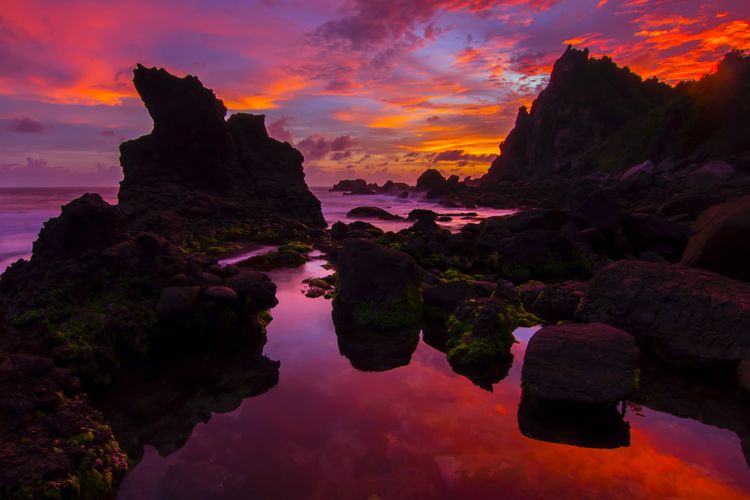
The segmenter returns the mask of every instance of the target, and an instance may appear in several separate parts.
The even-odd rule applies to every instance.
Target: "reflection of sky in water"
[[[339,352],[330,312],[330,300],[304,298],[300,284],[305,277],[327,275],[318,259],[299,269],[273,272],[280,303],[273,311],[265,354],[281,361],[280,383],[267,393],[245,400],[237,411],[214,415],[208,423],[198,425],[185,446],[164,459],[148,446],[143,459],[124,480],[120,498],[319,498],[549,498],[640,498],[669,496],[683,498],[740,498],[750,493],[750,481],[735,433],[642,408],[640,416],[630,411],[631,447],[612,450],[586,449],[532,440],[520,434],[516,420],[520,393],[520,369],[525,346],[535,329],[516,330],[515,363],[508,377],[487,393],[450,369],[444,355],[421,341],[409,365],[384,372],[358,372]]]
[[[409,365],[380,373],[356,371],[339,352],[328,300],[304,298],[301,280],[326,275],[322,260],[313,260],[300,269],[271,272],[278,289],[279,306],[273,308],[265,354],[281,362],[280,383],[265,394],[244,400],[238,409],[226,414],[215,414],[207,424],[198,424],[185,446],[163,459],[150,446],[124,482],[119,496],[126,499],[233,498],[383,498],[605,498],[742,498],[750,495],[750,477],[736,433],[644,408],[627,412],[631,427],[631,447],[612,450],[587,449],[526,439],[518,430],[517,411],[520,395],[520,371],[524,348],[535,329],[516,330],[515,363],[506,379],[496,384],[491,394],[451,371],[444,354],[420,341]],[[87,190],[83,189],[14,190],[0,189],[0,269],[28,253],[43,222],[59,213],[59,207]],[[346,213],[355,206],[376,205],[402,217],[415,208],[429,208],[441,212],[475,211],[484,216],[508,213],[481,209],[444,209],[427,200],[404,200],[389,196],[348,196],[317,189],[328,223],[346,219]],[[410,223],[368,221],[385,229],[398,230]],[[110,202],[114,201],[116,190],[97,189]],[[452,230],[467,221],[452,221]],[[260,254],[271,248],[253,249]]]

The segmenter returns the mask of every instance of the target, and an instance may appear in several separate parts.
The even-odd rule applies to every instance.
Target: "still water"
[[[519,416],[520,376],[525,346],[536,328],[516,330],[515,360],[508,376],[487,392],[451,370],[444,354],[419,339],[407,364],[379,372],[360,371],[361,356],[379,356],[378,345],[369,346],[372,352],[342,355],[328,299],[304,297],[302,280],[329,274],[318,257],[300,268],[269,273],[278,287],[279,305],[273,308],[264,355],[280,362],[277,380],[260,390],[246,391],[260,394],[235,401],[207,398],[199,391],[191,398],[164,400],[155,392],[153,405],[161,404],[173,427],[188,429],[170,444],[167,429],[142,438],[143,452],[120,487],[119,499],[306,499],[317,499],[672,498],[750,498],[750,471],[740,441],[750,450],[750,413],[744,403],[725,393],[676,378],[645,373],[635,402],[629,404],[625,418],[630,424],[629,445],[613,449],[585,448],[531,438],[538,423]],[[29,248],[43,218],[62,196],[55,194],[27,193],[23,223],[4,220],[9,208],[0,206],[2,235],[15,234],[16,248]],[[403,216],[412,208],[429,208],[430,202],[375,196],[351,196],[318,191],[328,223],[341,219],[354,206],[377,205]],[[196,364],[192,376],[200,380],[204,371]],[[249,374],[257,360],[249,355],[246,368]],[[201,418],[194,416],[200,404]]]

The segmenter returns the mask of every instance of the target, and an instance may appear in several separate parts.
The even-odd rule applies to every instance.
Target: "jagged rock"
[[[671,87],[652,79],[644,80],[626,68],[618,68],[609,58],[591,59],[587,50],[581,51],[570,47],[555,63],[547,86],[535,99],[530,110],[520,109],[513,129],[500,147],[501,152],[482,181],[482,185],[492,187],[503,181],[528,177],[540,179],[569,173],[579,179],[588,171],[622,172],[630,166],[652,159],[691,158],[696,161],[743,156],[749,152],[747,111],[750,100],[750,57],[740,51],[732,51],[720,62],[716,72],[697,81]],[[732,171],[724,167],[713,166],[687,179],[688,183],[698,187],[726,180]]]
[[[365,206],[363,207],[357,207],[351,210],[347,213],[347,217],[352,218],[371,218],[383,220],[402,220],[402,217],[392,214],[381,208],[372,206]]]
[[[636,385],[635,374],[640,358],[635,339],[630,334],[607,325],[595,324],[571,324],[545,327],[534,335],[527,346],[522,373],[523,399],[550,401],[564,401],[588,404],[613,404],[629,398]]]
[[[339,181],[329,190],[333,192],[339,191],[348,192],[354,194],[374,194],[375,192],[372,185],[368,184],[364,179],[347,179]]]
[[[694,232],[689,241],[682,260],[683,264],[709,270],[732,278],[750,281],[750,195],[710,208],[701,215],[695,225]]]
[[[134,73],[134,83],[155,124],[151,134],[123,143],[120,148],[124,176],[118,196],[123,213],[147,227],[157,225],[161,212],[168,211],[183,219],[189,218],[195,229],[212,219],[221,224],[271,217],[296,220],[318,228],[325,225],[318,200],[311,194],[304,181],[301,153],[288,144],[271,139],[264,128],[264,115],[234,114],[225,122],[226,108],[222,102],[194,76],[176,77],[161,69],[138,66]]]
[[[355,325],[380,329],[397,328],[414,324],[422,318],[422,299],[420,287],[418,266],[408,254],[360,239],[346,240],[342,251],[336,262],[337,270],[336,295],[333,302],[334,309],[347,313]]]
[[[666,361],[677,364],[710,364],[714,363],[735,364],[750,355],[750,337],[747,333],[747,326],[750,322],[750,284],[729,279],[713,273],[683,266],[632,261],[619,261],[600,270],[588,284],[578,311],[578,317],[584,321],[607,323],[633,334],[646,349],[652,351]]]
[[[668,86],[650,81],[644,82],[627,68],[618,68],[609,58],[595,59],[589,58],[588,50],[582,51],[569,47],[564,54],[555,62],[548,85],[535,99],[529,112],[525,107],[519,110],[515,126],[500,147],[501,153],[493,163],[483,182],[491,184],[505,179],[559,173],[582,166],[589,161],[584,158],[584,153],[602,144],[628,122],[644,115],[674,92]]]

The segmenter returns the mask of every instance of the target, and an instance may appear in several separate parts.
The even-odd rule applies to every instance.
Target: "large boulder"
[[[628,239],[631,249],[638,255],[648,251],[653,252],[668,260],[674,261],[679,260],[686,245],[691,231],[689,226],[651,215],[643,214],[632,214],[626,218],[623,224],[623,233]]]
[[[750,195],[710,208],[701,215],[695,225],[693,234],[689,241],[682,260],[684,264],[709,270],[730,277],[750,281],[750,212]]]
[[[736,363],[750,355],[750,284],[732,280],[710,272],[677,265],[632,261],[619,261],[600,270],[589,283],[578,311],[579,318],[585,321],[606,323],[622,329],[634,335],[644,347],[654,352],[666,361],[678,364]]]
[[[408,254],[367,241],[358,239],[346,240],[336,263],[337,269],[336,295],[333,302],[334,308],[341,312],[347,312],[356,325],[381,329],[397,328],[414,324],[422,318],[422,297],[420,288],[419,269],[415,262]]]
[[[442,189],[447,181],[445,177],[436,169],[427,169],[417,178],[416,187],[418,190],[425,191],[437,190]]]
[[[579,281],[565,281],[546,285],[534,281],[519,288],[525,308],[533,314],[543,319],[547,322],[570,321],[574,320],[576,311],[584,292],[585,284]]]
[[[527,346],[522,373],[523,399],[551,401],[564,401],[588,404],[613,404],[629,398],[636,385],[636,371],[640,358],[635,339],[628,333],[605,324],[569,324],[544,327],[532,337]]]

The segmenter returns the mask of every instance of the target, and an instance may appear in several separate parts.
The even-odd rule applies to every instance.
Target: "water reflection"
[[[176,359],[157,361],[144,369],[123,374],[112,389],[108,398],[97,403],[105,414],[121,446],[132,460],[139,460],[146,445],[154,448],[164,458],[184,446],[197,423],[206,422],[216,413],[227,413],[237,409],[243,400],[266,392],[278,383],[280,362],[269,359],[261,353],[266,338],[256,338],[251,341],[236,343],[230,348],[208,352],[186,354]]]
[[[335,310],[332,315],[340,353],[348,359],[354,368],[364,371],[385,371],[409,364],[418,344],[420,331],[418,326],[383,332],[369,330],[354,324]]]
[[[588,448],[601,448],[605,449],[630,446],[629,425],[615,406],[607,405],[587,405],[556,401],[532,401],[522,398],[518,410],[518,427],[523,435],[536,440]]]

